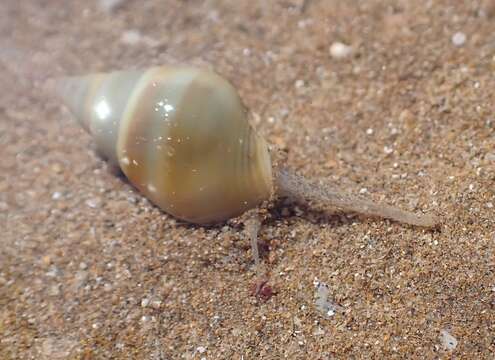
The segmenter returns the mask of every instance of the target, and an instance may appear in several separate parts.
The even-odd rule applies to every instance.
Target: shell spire
[[[63,77],[55,79],[49,79],[48,86],[53,93],[63,101],[66,106],[67,106],[78,122],[85,130],[89,132],[89,125],[87,122],[85,102],[80,100],[86,98],[93,82],[93,76],[75,76],[71,77]]]

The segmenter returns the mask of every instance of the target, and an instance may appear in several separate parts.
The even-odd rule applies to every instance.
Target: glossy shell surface
[[[219,222],[236,216],[268,199],[272,190],[272,180],[271,167],[267,145],[263,139],[257,135],[247,120],[247,112],[233,86],[221,77],[211,72],[189,67],[157,67],[139,71],[126,71],[60,79],[57,85],[57,90],[80,123],[94,138],[100,151],[110,162],[117,164],[132,184],[155,204],[168,213],[180,219],[195,223],[204,224]]]

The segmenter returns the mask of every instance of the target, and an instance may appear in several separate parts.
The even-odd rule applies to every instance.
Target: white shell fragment
[[[444,329],[440,331],[440,338],[443,348],[450,351],[455,349],[458,343],[457,339],[450,334],[447,330]]]
[[[340,306],[335,304],[330,298],[329,288],[327,284],[317,281],[314,282],[316,289],[316,296],[315,305],[318,311],[327,317],[331,317],[335,315],[335,314],[340,308]]]

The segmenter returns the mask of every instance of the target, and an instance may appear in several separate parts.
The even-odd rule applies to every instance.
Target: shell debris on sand
[[[450,334],[447,330],[443,329],[440,332],[440,337],[441,343],[444,349],[447,350],[451,351],[455,349],[457,347],[458,341],[455,337]]]
[[[330,293],[328,285],[319,281],[319,280],[315,279],[314,283],[315,289],[316,287],[315,294],[315,298],[316,296],[315,303],[316,309],[327,317],[331,317],[335,315],[337,311],[342,310],[342,307],[336,304],[332,301],[330,297]]]

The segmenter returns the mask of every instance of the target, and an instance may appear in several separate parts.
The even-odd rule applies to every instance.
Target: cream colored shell
[[[58,91],[83,127],[92,134],[100,151],[110,162],[117,164],[132,184],[155,204],[165,211],[180,219],[199,224],[219,222],[241,214],[269,197],[272,190],[272,174],[268,150],[265,141],[257,135],[247,120],[247,112],[234,88],[225,80],[212,72],[186,67],[157,67],[139,71],[127,71],[67,78],[59,81]]]

